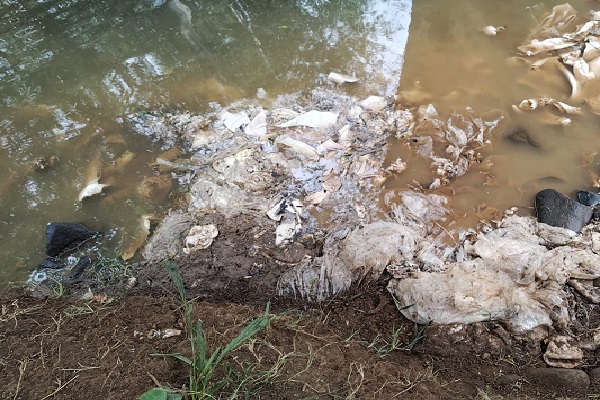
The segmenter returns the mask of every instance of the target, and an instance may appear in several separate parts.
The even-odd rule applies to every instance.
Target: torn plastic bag
[[[438,264],[448,256],[432,242],[423,240],[429,232],[427,226],[446,217],[447,212],[442,206],[446,201],[445,197],[438,195],[426,195],[415,192],[405,192],[401,194],[402,203],[394,208],[394,217],[400,223],[392,222],[378,221],[353,230],[341,229],[329,236],[324,243],[325,253],[322,257],[305,260],[281,276],[278,283],[278,292],[282,295],[291,295],[304,298],[310,301],[322,301],[350,288],[351,284],[367,279],[377,280],[388,265],[402,265],[413,262],[418,253],[430,262]]]
[[[514,332],[523,332],[541,325],[567,326],[570,321],[567,296],[562,286],[570,279],[590,280],[600,278],[600,256],[590,250],[564,246],[549,249],[544,246],[544,240],[537,235],[535,222],[532,218],[512,216],[504,219],[500,227],[485,234],[479,234],[475,243],[464,247],[467,257],[466,261],[449,263],[443,272],[420,272],[409,277],[395,278],[390,281],[388,289],[394,297],[398,308],[406,317],[418,323],[469,323],[490,320],[504,320]]]
[[[280,277],[278,284],[278,292],[283,295],[292,295],[304,298],[310,301],[321,301],[350,288],[352,282],[358,282],[365,278],[376,279],[382,274],[386,266],[390,264],[399,264],[414,257],[421,237],[409,228],[395,223],[379,221],[354,230],[348,233],[343,229],[327,239],[325,246],[327,250],[323,257],[307,260],[288,271]],[[336,243],[337,238],[342,238]]]

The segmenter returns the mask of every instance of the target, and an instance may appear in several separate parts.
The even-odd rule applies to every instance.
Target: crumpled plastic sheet
[[[470,110],[466,110],[465,114],[452,114],[446,121],[442,120],[435,106],[431,104],[420,106],[417,112],[417,123],[414,129],[416,152],[432,160],[432,165],[437,169],[437,173],[445,184],[452,179],[465,174],[469,168],[476,150],[490,142],[491,133],[506,119],[502,112],[495,110],[484,116],[473,116]]]
[[[432,221],[443,220],[446,216],[446,211],[440,206],[446,202],[445,197],[433,194],[427,195],[416,192],[406,192],[401,194],[402,203],[393,211],[398,222],[377,221],[352,230],[348,229],[341,229],[328,237],[324,245],[325,253],[322,257],[305,260],[281,276],[278,282],[278,292],[282,295],[292,295],[312,301],[322,301],[346,290],[354,283],[361,282],[364,278],[377,280],[388,265],[400,265],[411,262],[419,255],[433,263],[439,263],[444,257],[444,246],[436,246],[433,240],[424,240]]]
[[[388,264],[400,262],[407,258],[412,258],[418,247],[418,238],[411,229],[395,223],[379,221],[348,232],[344,230],[333,236],[339,239],[346,234],[345,238],[337,243],[331,236],[325,244],[326,254],[321,258],[306,261],[285,273],[278,282],[278,293],[285,295],[294,295],[305,298],[311,301],[321,301],[343,291],[347,290],[353,282],[359,282],[365,278],[377,279],[381,275]]]
[[[536,221],[531,218],[512,216],[504,219],[500,227],[487,233],[480,233],[475,242],[465,244],[465,260],[448,263],[444,272],[422,272],[390,281],[388,288],[402,314],[416,323],[425,324],[431,322],[443,324],[480,322],[490,320],[505,320],[510,328],[517,333],[526,331],[541,325],[554,325],[565,328],[570,320],[566,292],[562,289],[569,279],[593,280],[600,277],[600,256],[585,248],[579,248],[566,245],[549,248],[543,236],[549,232],[551,240],[556,240],[556,230],[538,230]]]

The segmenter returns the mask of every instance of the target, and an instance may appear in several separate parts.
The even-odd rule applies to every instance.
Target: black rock
[[[600,194],[595,193],[587,191],[579,191],[578,193],[577,191],[577,196],[579,203],[591,207],[595,207],[599,205],[600,205]]]
[[[585,225],[589,223],[593,214],[593,209],[574,200],[564,195],[553,189],[546,189],[536,193],[535,204],[538,222],[545,223],[552,226],[566,228],[579,233]]]
[[[48,224],[46,230],[46,254],[50,257],[56,257],[74,248],[80,243],[97,235],[99,233],[91,231],[84,226],[78,223],[60,223],[54,222]]]
[[[80,258],[79,262],[73,267],[69,276],[70,279],[73,280],[80,278],[84,271],[90,266],[91,266],[92,262],[90,258],[86,256],[87,257],[84,257]]]
[[[589,206],[593,208],[593,214],[592,218],[595,220],[600,220],[600,194],[587,191],[580,191],[576,193],[580,203]]]
[[[54,259],[48,258],[42,262],[41,267],[41,268],[46,269],[60,269],[64,267],[65,265],[60,261]]]

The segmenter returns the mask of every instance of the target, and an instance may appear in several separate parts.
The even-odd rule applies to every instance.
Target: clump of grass
[[[228,387],[234,388],[235,392],[239,391],[239,383],[236,387],[236,382],[250,381],[248,376],[250,369],[238,372],[224,359],[230,354],[248,341],[269,324],[273,317],[269,315],[269,304],[262,316],[252,321],[242,329],[238,336],[222,348],[215,349],[212,353],[208,353],[207,339],[201,320],[193,323],[192,319],[195,306],[188,299],[182,279],[176,264],[171,260],[166,260],[163,264],[176,288],[181,302],[188,329],[187,333],[190,344],[191,356],[187,357],[178,353],[170,354],[152,354],[158,356],[166,356],[176,358],[189,366],[189,380],[188,387],[184,387],[180,390],[174,390],[168,387],[160,386],[147,391],[141,396],[141,400],[179,400],[183,398],[192,400],[221,398],[222,391]]]
[[[97,280],[104,283],[114,280],[117,277],[121,276],[124,272],[125,268],[125,264],[122,258],[116,257],[111,258],[98,255],[97,259],[95,262],[95,275]]]
[[[64,315],[70,318],[72,318],[78,316],[90,314],[94,312],[94,310],[88,305],[83,306],[79,306],[71,305],[70,307],[63,311]]]
[[[53,277],[49,275],[48,278],[49,279],[54,283],[51,287],[53,293],[53,297],[58,299],[63,297],[65,294],[65,288],[61,280]]]
[[[378,357],[383,358],[393,351],[398,350],[409,351],[426,336],[425,331],[428,325],[420,326],[416,323],[413,328],[413,334],[408,343],[404,343],[404,338],[402,335],[402,329],[392,327],[392,334],[388,337],[381,334],[378,334],[373,341],[367,344],[367,348],[375,351]]]

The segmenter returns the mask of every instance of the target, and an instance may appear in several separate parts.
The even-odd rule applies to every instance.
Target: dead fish
[[[108,185],[99,183],[101,171],[100,156],[97,154],[92,158],[88,164],[86,171],[85,177],[86,185],[80,192],[78,198],[80,202],[84,199],[102,193],[103,189]]]
[[[88,182],[87,185],[79,194],[78,200],[81,202],[84,199],[102,193],[103,189],[108,186],[105,184],[100,184],[98,181],[99,178]]]

